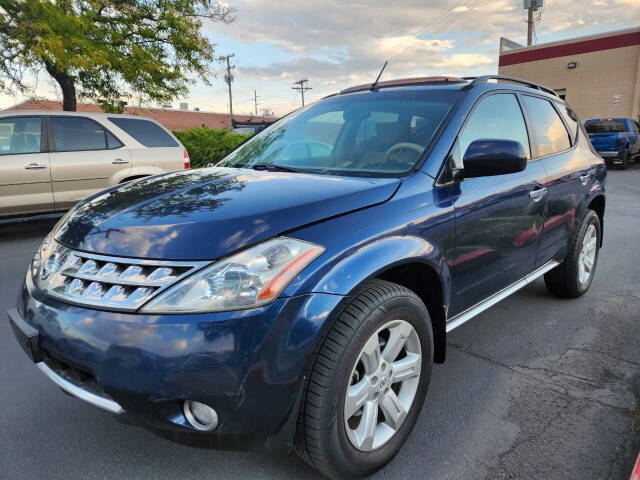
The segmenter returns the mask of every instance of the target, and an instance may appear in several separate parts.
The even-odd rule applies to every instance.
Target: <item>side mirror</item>
[[[472,142],[468,147],[464,155],[463,161],[465,178],[500,175],[520,172],[525,169],[527,162],[527,156],[523,146],[520,142],[510,140],[492,139],[481,139]]]

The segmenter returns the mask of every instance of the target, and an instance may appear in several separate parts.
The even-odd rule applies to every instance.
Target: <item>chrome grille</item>
[[[48,296],[74,304],[123,311],[134,311],[156,295],[209,262],[186,262],[160,261],[106,256],[70,250],[59,245],[57,250],[60,266],[51,272],[50,276],[44,273],[37,275],[37,284]]]

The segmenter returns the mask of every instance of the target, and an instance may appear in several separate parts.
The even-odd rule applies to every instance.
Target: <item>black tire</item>
[[[386,281],[372,280],[363,287],[331,327],[314,356],[303,395],[299,413],[294,446],[298,455],[328,478],[360,477],[371,474],[386,465],[398,451],[410,433],[420,413],[429,384],[433,355],[433,336],[430,318],[425,305],[415,293],[399,285]],[[422,352],[420,376],[416,393],[405,419],[396,432],[387,442],[375,450],[363,451],[354,447],[347,436],[344,419],[345,395],[351,379],[354,367],[367,340],[391,320],[404,320],[412,326],[417,334]]]
[[[550,292],[557,296],[565,298],[576,298],[583,295],[589,289],[595,274],[598,260],[601,235],[601,226],[599,218],[595,211],[591,210],[587,210],[580,223],[575,237],[572,242],[568,252],[563,263],[544,275],[545,284]],[[579,277],[579,264],[585,235],[590,225],[595,225],[596,237],[595,257],[589,278],[585,283],[581,283]]]
[[[625,170],[628,168],[630,161],[630,152],[627,148],[623,153],[621,158],[622,162],[619,167],[621,170]]]

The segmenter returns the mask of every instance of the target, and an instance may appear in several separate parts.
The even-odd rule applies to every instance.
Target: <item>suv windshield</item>
[[[599,121],[591,121],[587,122],[585,126],[587,133],[612,133],[627,132],[627,126],[625,122],[621,120],[603,120]]]
[[[462,93],[455,91],[396,90],[358,93],[327,98],[290,114],[250,140],[217,164],[223,167],[251,168],[255,165],[285,166],[297,170],[345,175],[394,175],[409,171],[413,168],[421,155],[433,140],[441,125]]]

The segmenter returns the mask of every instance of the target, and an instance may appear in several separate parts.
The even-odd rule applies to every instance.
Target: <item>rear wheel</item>
[[[628,167],[630,162],[630,152],[629,150],[625,150],[622,155],[621,159],[622,163],[621,163],[619,168],[625,171]]]
[[[428,312],[420,298],[406,288],[389,282],[377,280],[369,283],[345,310],[328,333],[315,359],[302,402],[296,434],[296,450],[306,461],[329,477],[361,476],[373,473],[392,459],[406,439],[414,425],[422,407],[430,378],[433,350],[433,336]]]
[[[592,210],[588,210],[583,218],[576,236],[563,263],[543,276],[546,286],[555,295],[567,298],[575,298],[584,294],[589,288],[595,274],[599,252],[599,243],[601,236],[601,227],[598,215]]]

